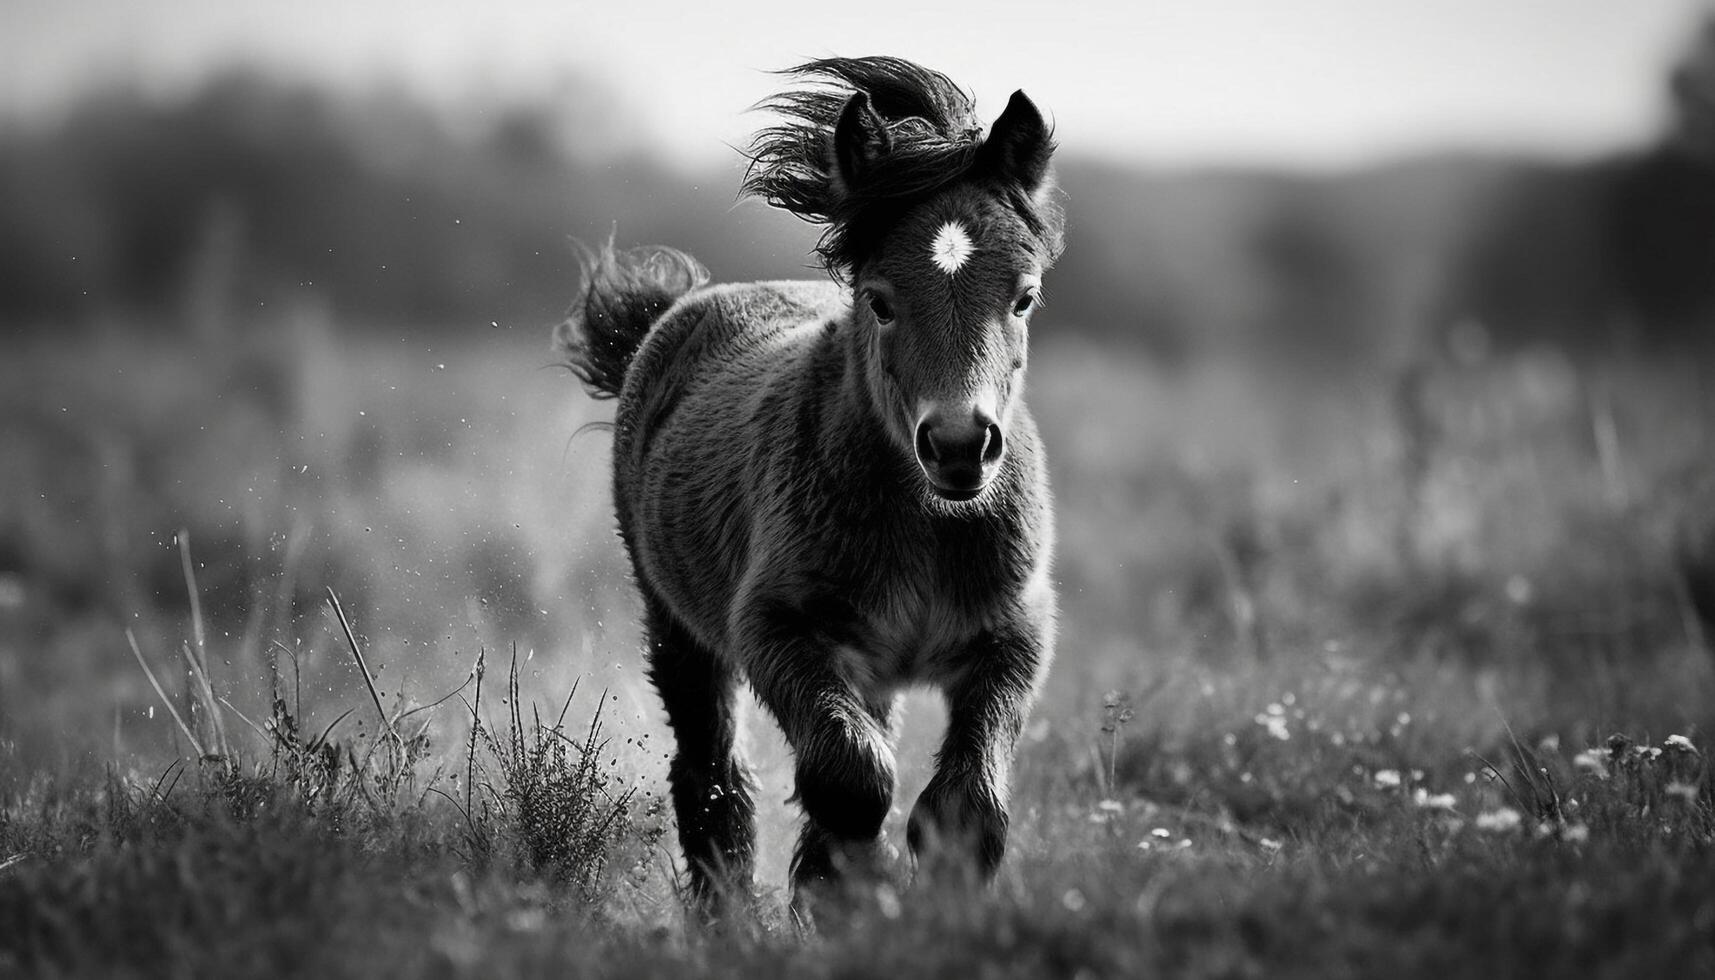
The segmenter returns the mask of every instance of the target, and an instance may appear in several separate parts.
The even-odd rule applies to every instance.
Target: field
[[[1715,715],[1715,393],[1705,359],[1491,352],[1471,337],[1449,354],[1385,370],[1285,373],[1231,358],[1174,369],[1050,334],[1033,355],[1031,402],[1053,453],[1063,619],[1057,665],[1020,749],[1010,855],[988,891],[885,887],[849,920],[802,931],[784,912],[791,762],[770,720],[753,710],[748,730],[763,787],[761,894],[756,913],[707,930],[683,921],[671,819],[663,809],[666,732],[640,671],[636,614],[607,499],[607,435],[579,426],[607,415],[549,362],[545,333],[481,326],[463,335],[356,332],[308,309],[226,334],[110,329],[2,342],[0,385],[0,975],[264,975],[1353,976],[1715,976],[1715,783],[1704,760]],[[919,694],[909,700],[892,837],[926,776],[943,709]],[[325,597],[331,588],[353,625],[349,641]]]

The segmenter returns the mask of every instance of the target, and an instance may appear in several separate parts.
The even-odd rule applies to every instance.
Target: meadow
[[[142,331],[129,324],[5,339],[0,380],[0,976],[144,975],[1279,976],[1694,976],[1715,974],[1715,784],[1704,758],[1715,713],[1715,392],[1705,358],[1490,350],[1474,326],[1446,353],[1363,370],[1213,358],[1173,367],[1040,327],[1029,396],[1050,448],[1057,501],[1062,622],[1058,659],[1019,752],[1011,849],[996,884],[982,892],[887,886],[849,920],[805,932],[784,913],[785,862],[794,826],[788,753],[762,711],[747,724],[764,800],[758,909],[712,930],[685,923],[665,783],[666,730],[641,674],[636,604],[611,522],[606,434],[580,427],[607,415],[550,362],[545,331],[480,324],[460,334],[361,330],[306,308],[229,331]],[[893,837],[927,773],[943,709],[915,694],[907,706]]]

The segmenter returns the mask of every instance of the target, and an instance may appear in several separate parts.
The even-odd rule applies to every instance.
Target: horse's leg
[[[936,760],[936,771],[916,802],[908,823],[908,841],[920,873],[932,877],[977,873],[984,881],[992,876],[1004,853],[1009,821],[1007,802],[1010,773],[1016,743],[1050,652],[1047,624],[1025,621],[993,628],[980,634],[964,653],[965,669],[944,691],[948,709],[947,730]]]
[[[888,877],[888,870],[897,858],[897,850],[887,844],[878,823],[872,830],[867,823],[857,828],[859,836],[845,836],[852,828],[833,829],[817,817],[818,811],[825,813],[827,808],[804,806],[806,817],[793,858],[794,907],[802,911],[819,897],[838,896],[846,884],[866,884]],[[890,809],[892,792],[891,755],[897,744],[897,732],[893,724],[896,697],[866,699],[865,707],[889,753],[887,775],[875,771],[870,789],[885,785],[886,794],[882,816]],[[804,794],[802,780],[798,795],[802,803]],[[865,790],[858,788],[861,797]]]
[[[806,823],[791,865],[795,908],[803,910],[822,896],[839,895],[843,878],[867,879],[884,872],[887,856],[879,836],[895,790],[895,767],[887,706],[856,691],[836,670],[833,653],[801,632],[794,616],[783,616],[779,621],[757,620],[743,633],[752,653],[747,659],[747,672],[758,697],[779,722],[795,754],[795,797],[805,813]]]
[[[737,746],[736,675],[732,667],[696,641],[665,609],[660,601],[646,595],[649,675],[663,702],[677,743],[669,778],[681,845],[689,870],[694,901],[704,915],[718,915],[729,900],[748,901],[752,878],[754,842],[754,780]]]

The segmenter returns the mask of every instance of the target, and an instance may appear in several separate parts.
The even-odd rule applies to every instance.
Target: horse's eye
[[[895,314],[890,304],[881,296],[872,294],[869,298],[870,309],[878,323],[886,325],[895,319]]]
[[[1015,317],[1024,317],[1031,313],[1037,306],[1039,301],[1037,295],[1033,290],[1021,295],[1015,302],[1012,312]]]

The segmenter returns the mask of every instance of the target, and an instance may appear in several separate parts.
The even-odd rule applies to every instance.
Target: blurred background
[[[175,691],[197,643],[235,709],[259,718],[282,691],[319,729],[365,696],[321,598],[330,585],[343,599],[390,703],[426,704],[463,683],[479,650],[519,660],[528,698],[558,702],[576,676],[616,697],[625,738],[661,737],[636,652],[638,611],[612,525],[606,435],[578,428],[609,413],[554,367],[547,336],[575,289],[574,240],[670,244],[692,251],[722,280],[807,276],[815,229],[734,195],[773,70],[825,54],[897,53],[949,73],[993,116],[1022,87],[1055,117],[1068,245],[1034,332],[1030,399],[1050,442],[1061,524],[1062,646],[1033,738],[1098,717],[1105,689],[1159,691],[1169,676],[1234,677],[1265,663],[1333,677],[1412,674],[1454,725],[1473,693],[1510,702],[1517,726],[1702,718],[1714,690],[1706,639],[1715,610],[1710,329],[1715,323],[1715,21],[1703,2],[1170,2],[1130,5],[986,3],[955,14],[890,0],[835,11],[796,4],[381,3],[11,0],[0,8],[0,744],[32,763],[168,750],[176,737],[128,648],[126,630]],[[906,743],[922,759],[939,709],[925,698]],[[776,745],[769,792],[789,792]]]

